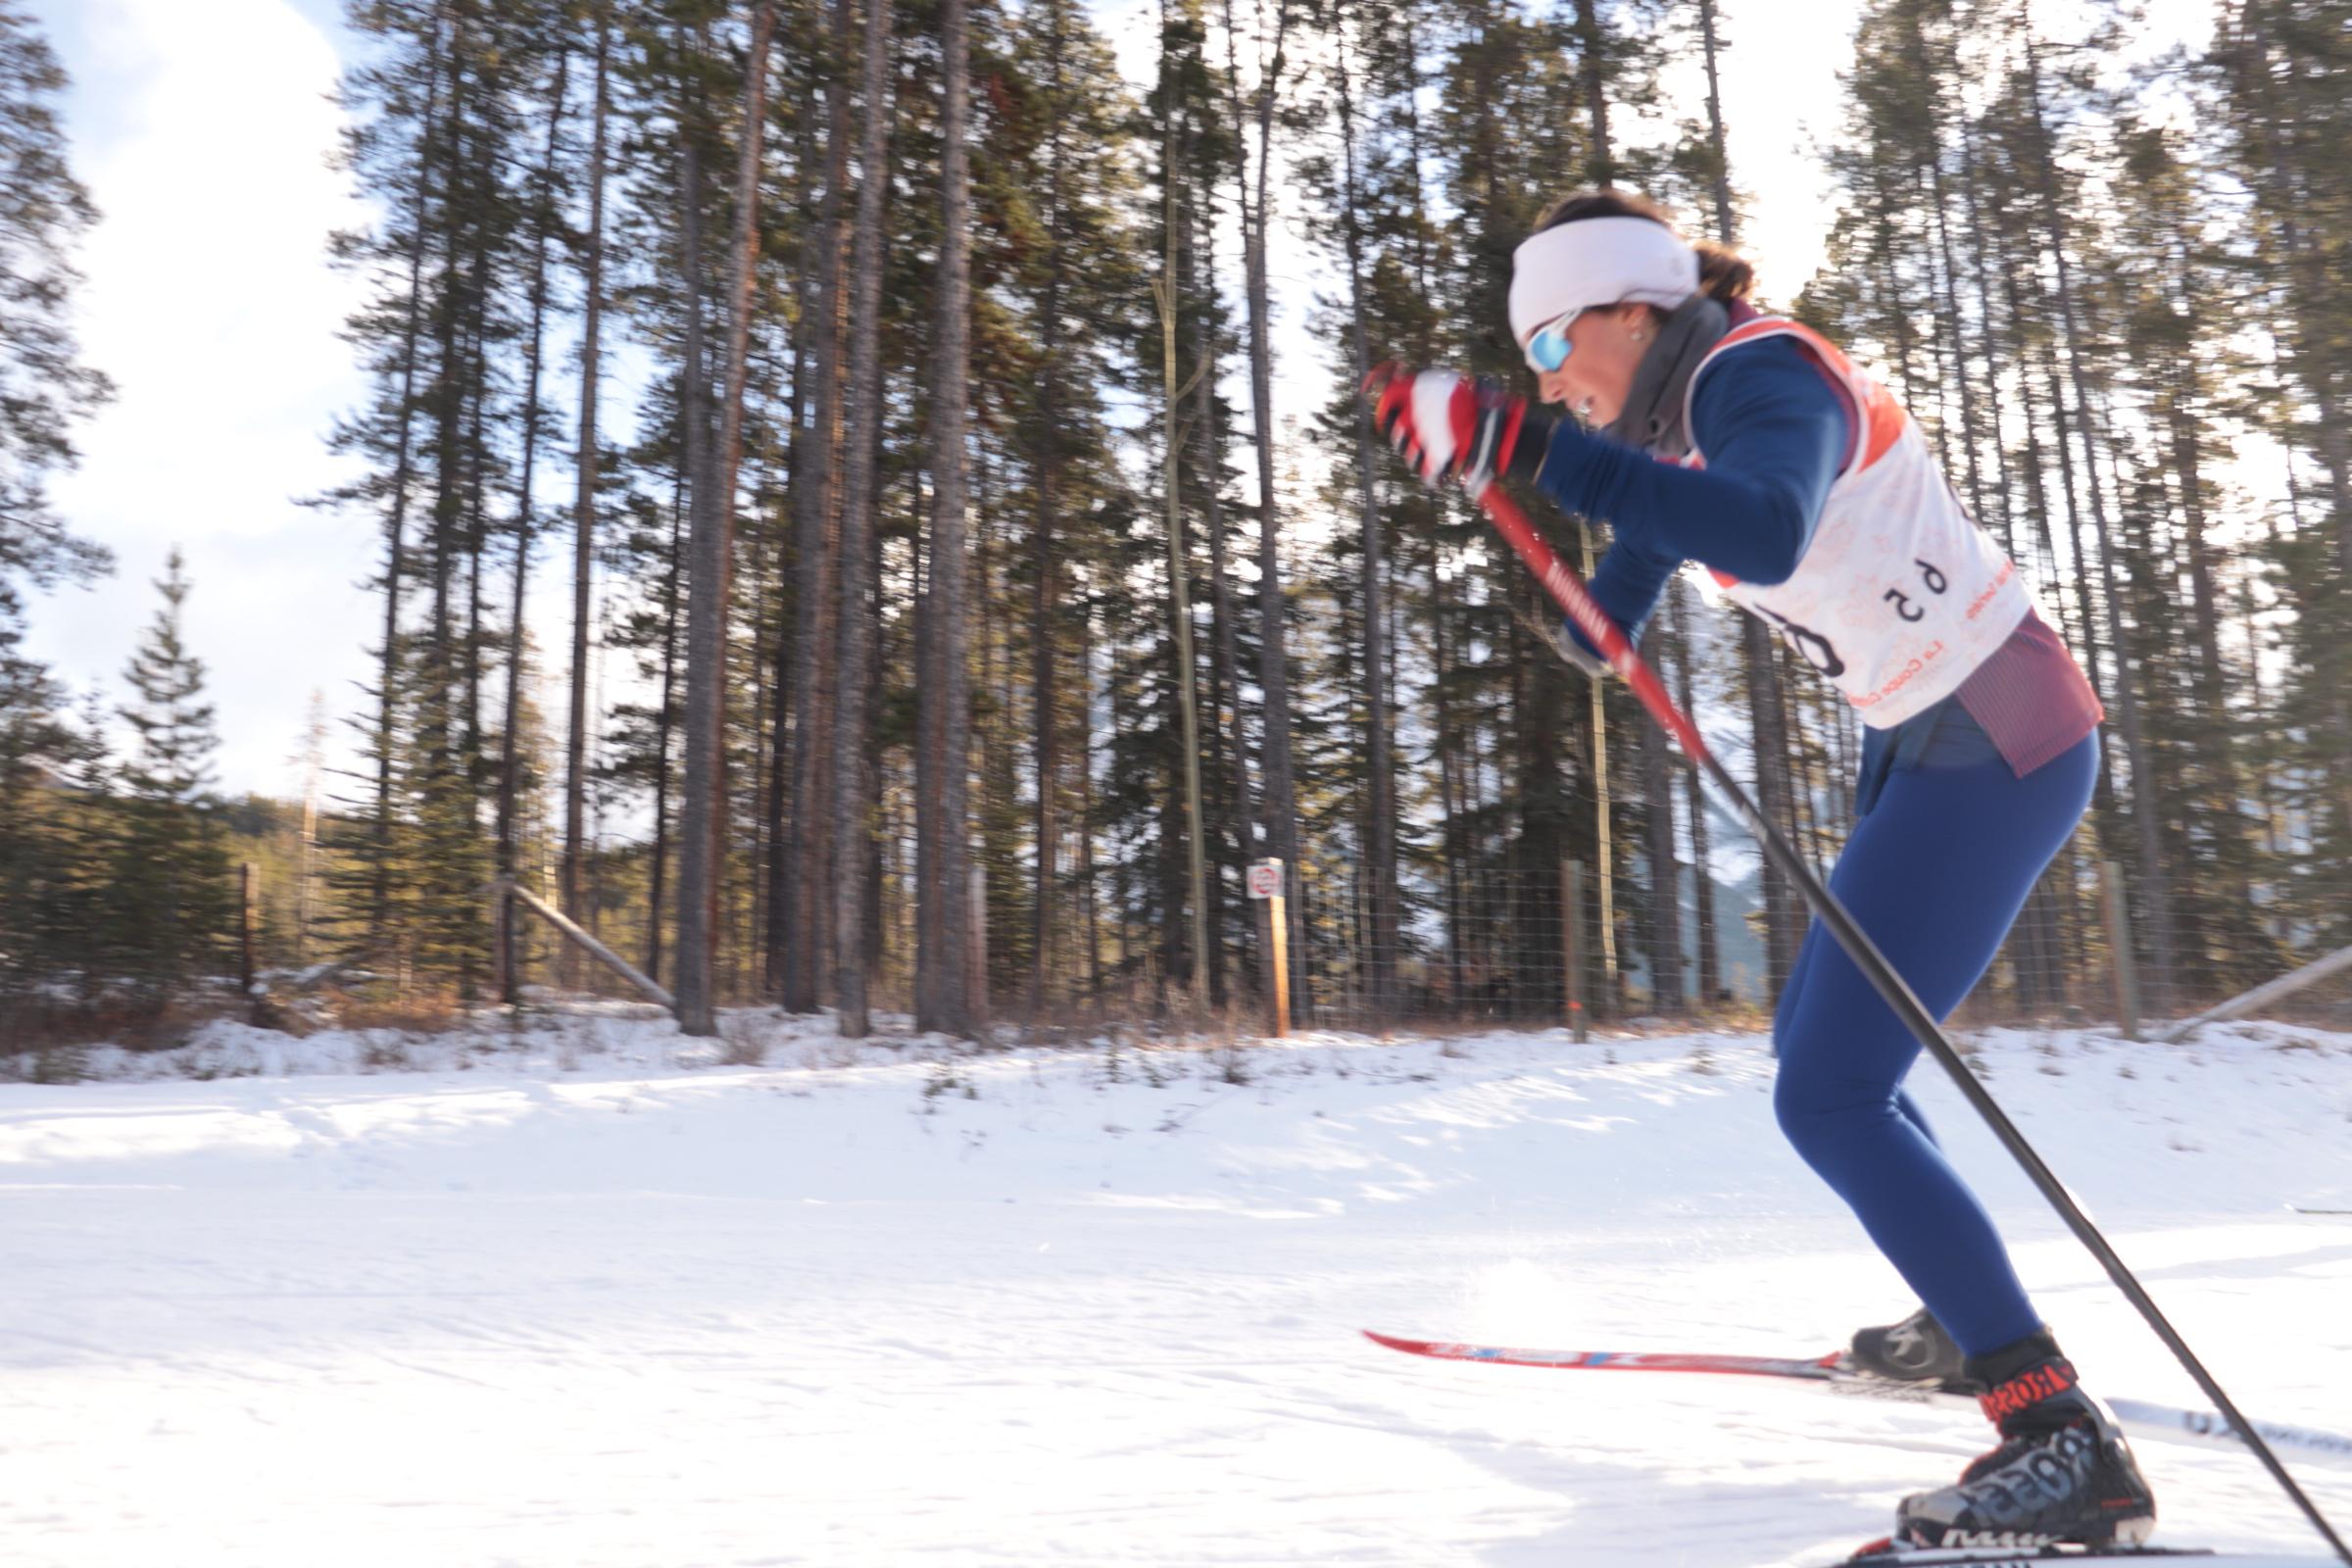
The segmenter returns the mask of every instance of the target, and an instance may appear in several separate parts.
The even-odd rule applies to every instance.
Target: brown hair
[[[1535,232],[1585,220],[1608,217],[1631,217],[1654,221],[1672,230],[1675,225],[1664,209],[1642,195],[1609,189],[1576,191],[1551,203],[1538,220]],[[1728,247],[1706,239],[1686,241],[1700,259],[1700,291],[1724,303],[1750,299],[1755,283],[1752,265]]]

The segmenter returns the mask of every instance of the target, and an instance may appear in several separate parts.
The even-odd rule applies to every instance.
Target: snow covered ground
[[[1774,1133],[1763,1046],[1742,1037],[1569,1042],[1558,1034],[1387,1043],[1326,1036],[1221,1053],[1133,1048],[959,1058],[935,1047],[864,1048],[739,1017],[767,1064],[730,1067],[655,1022],[577,1021],[511,1047],[325,1036],[299,1043],[223,1028],[172,1066],[220,1076],[132,1079],[139,1062],[105,1055],[95,1084],[0,1084],[0,1538],[11,1565],[1230,1564],[1774,1565],[1822,1562],[1884,1529],[1903,1491],[1947,1479],[1984,1444],[1973,1416],[1830,1400],[1766,1384],[1430,1364],[1369,1347],[1357,1328],[1562,1348],[1815,1351],[1910,1305],[1897,1281]],[[2352,1038],[2251,1025],[2170,1050],[2092,1035],[1993,1034],[1981,1043],[1989,1082],[2250,1412],[2313,1427],[2352,1427],[2352,1221],[2287,1207],[2352,1208]],[[2095,1389],[2188,1406],[2203,1401],[1938,1078],[1923,1098],[2017,1243],[2023,1271]],[[2143,1443],[2172,1543],[2322,1550],[2250,1457]],[[2301,1467],[2321,1504],[2352,1524],[2352,1470]]]

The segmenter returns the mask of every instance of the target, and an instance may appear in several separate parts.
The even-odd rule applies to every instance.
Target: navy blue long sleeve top
[[[1746,582],[1765,585],[1787,581],[1806,554],[1826,498],[1855,440],[1847,400],[1796,339],[1782,334],[1740,344],[1708,368],[1690,409],[1694,446],[1705,454],[1706,467],[1686,469],[1561,419],[1552,431],[1535,482],[1563,509],[1612,523],[1615,537],[1590,584],[1594,600],[1637,643],[1672,575],[1689,559]],[[1892,767],[1973,764],[2000,754],[1976,719],[1950,699],[1886,732],[1866,731],[1858,808],[1868,810]],[[1592,646],[1569,619],[1566,632],[1590,653]]]
[[[1636,641],[1681,562],[1691,559],[1742,581],[1767,585],[1788,580],[1806,552],[1826,498],[1854,437],[1845,399],[1796,339],[1782,334],[1740,344],[1707,367],[1690,412],[1693,444],[1707,456],[1705,468],[1684,468],[1562,419],[1554,426],[1535,481],[1563,510],[1611,522],[1615,536],[1590,586],[1598,605]]]

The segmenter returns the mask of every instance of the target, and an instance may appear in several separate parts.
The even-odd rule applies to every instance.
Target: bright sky
[[[150,584],[176,543],[193,578],[187,638],[208,665],[220,721],[221,786],[292,797],[310,693],[323,690],[330,716],[359,712],[380,600],[362,585],[380,564],[379,519],[299,506],[351,471],[325,449],[326,433],[366,393],[339,329],[355,299],[353,284],[324,264],[326,232],[360,220],[346,179],[328,168],[338,118],[329,100],[347,39],[332,0],[30,0],[75,85],[66,106],[74,166],[105,216],[83,252],[83,357],[117,380],[121,397],[81,432],[83,467],[55,485],[57,505],[75,530],[112,548],[120,567],[109,581],[34,601],[30,649],[76,688],[122,700],[121,672],[157,602]],[[1854,0],[1819,0],[1798,28],[1762,0],[1726,0],[1725,108],[1739,183],[1757,196],[1743,242],[1772,297],[1790,298],[1819,263],[1831,211],[1827,184],[1807,144],[1835,127],[1838,73],[1849,59]],[[1277,413],[1300,413],[1326,393],[1329,368],[1298,323],[1305,302],[1294,286],[1277,351],[1286,358]],[[1150,79],[1156,0],[1097,0],[1130,75]],[[2157,32],[2195,37],[2211,14],[2204,0],[2163,0]],[[1671,80],[1677,113],[1698,114],[1696,70]],[[1301,248],[1295,271],[1275,256],[1277,281],[1311,282]],[[329,759],[353,755],[338,726]]]
[[[84,360],[116,379],[119,398],[79,433],[82,467],[55,484],[55,503],[74,530],[113,549],[119,570],[89,591],[69,590],[32,603],[30,650],[77,689],[100,688],[111,706],[128,695],[120,675],[160,600],[150,585],[176,542],[192,578],[186,638],[208,668],[222,743],[219,770],[225,790],[299,795],[298,754],[311,691],[322,688],[330,715],[355,710],[376,600],[360,585],[377,561],[372,526],[297,506],[349,471],[324,444],[337,414],[357,406],[365,387],[338,330],[354,300],[351,282],[325,266],[325,234],[362,216],[325,161],[335,142],[337,51],[320,25],[330,6],[257,0],[36,0],[31,8],[75,82],[67,107],[73,165],[104,215],[84,248],[80,329]]]

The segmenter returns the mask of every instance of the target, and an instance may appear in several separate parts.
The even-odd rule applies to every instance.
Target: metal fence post
[[[2118,863],[2111,859],[2101,861],[2101,879],[2106,925],[2121,1031],[2127,1039],[2139,1039],[2139,997],[2132,946],[2129,916],[2124,894],[2124,880]]]

